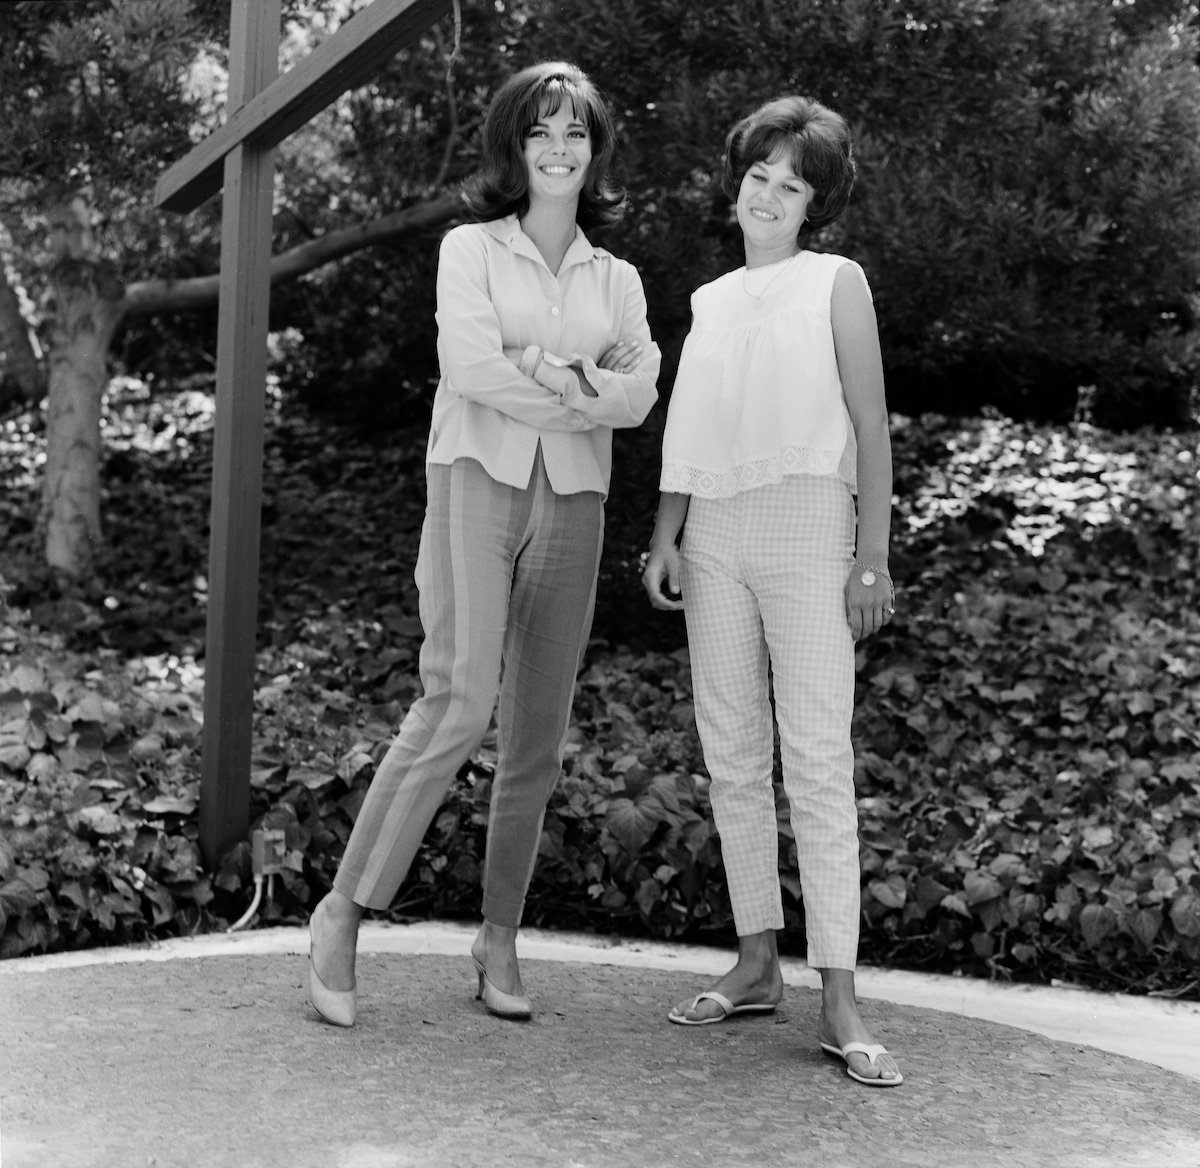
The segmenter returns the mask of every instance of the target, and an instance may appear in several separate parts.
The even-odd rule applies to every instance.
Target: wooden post
[[[270,275],[271,217],[274,146],[345,91],[365,83],[392,56],[453,7],[457,0],[372,0],[292,70],[276,78],[280,24],[280,0],[231,0],[230,85],[226,123],[157,179],[156,204],[171,211],[188,211],[223,187],[218,349],[207,627],[206,672],[200,812],[200,847],[210,868],[248,833],[261,510],[261,474]]]
[[[207,626],[199,843],[208,866],[215,866],[226,849],[247,838],[260,541],[262,460],[271,256],[274,148],[240,143],[225,156],[221,248]],[[281,15],[280,0],[232,0],[230,55],[229,108],[235,110],[264,89],[276,78]]]

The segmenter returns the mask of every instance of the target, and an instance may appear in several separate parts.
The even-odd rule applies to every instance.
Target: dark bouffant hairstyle
[[[844,118],[812,99],[801,96],[784,96],[766,103],[736,124],[727,137],[722,179],[723,190],[731,200],[736,200],[745,174],[754,164],[771,160],[782,151],[788,158],[794,172],[812,186],[814,195],[807,212],[806,225],[816,230],[833,221],[846,207],[857,170],[849,128]]]
[[[605,100],[598,89],[578,67],[566,62],[542,62],[518,72],[501,86],[492,100],[483,126],[481,171],[464,189],[468,205],[479,220],[490,221],[512,213],[523,214],[529,207],[527,172],[523,153],[529,129],[544,116],[557,113],[564,100],[570,100],[575,117],[585,124],[591,137],[592,157],[578,203],[577,222],[585,229],[613,224],[625,213],[625,191],[614,175],[615,128]]]

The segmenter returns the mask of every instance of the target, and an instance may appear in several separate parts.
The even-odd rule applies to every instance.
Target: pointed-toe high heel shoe
[[[309,993],[311,1002],[318,1013],[325,1021],[333,1025],[344,1027],[353,1027],[356,1019],[356,988],[348,991],[337,991],[329,989],[324,983],[317,972],[313,955],[315,944],[313,925],[314,911],[309,922],[310,943],[309,964]]]
[[[530,1000],[525,996],[510,994],[499,990],[487,977],[485,967],[472,952],[472,959],[478,978],[478,991],[475,999],[483,1001],[486,1009],[494,1015],[511,1020],[529,1020],[533,1014]]]

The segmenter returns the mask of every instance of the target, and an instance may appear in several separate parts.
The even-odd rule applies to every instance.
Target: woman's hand
[[[659,547],[652,546],[642,573],[642,582],[653,607],[666,611],[679,611],[684,607],[679,584],[680,558],[679,548],[672,543]]]
[[[894,588],[886,570],[857,561],[852,565],[844,590],[846,614],[854,640],[858,641],[880,630],[895,616],[895,597]],[[863,578],[872,581],[867,584]]]
[[[634,339],[623,339],[617,341],[604,352],[596,363],[602,369],[619,373],[625,373],[632,372],[641,361],[642,353],[642,345]]]

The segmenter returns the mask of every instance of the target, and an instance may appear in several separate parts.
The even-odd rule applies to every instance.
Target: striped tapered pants
[[[773,684],[784,780],[798,852],[810,967],[854,969],[859,935],[860,877],[851,731],[854,684],[854,644],[845,613],[844,588],[853,555],[856,509],[848,487],[836,478],[798,475],[724,499],[691,498],[683,537],[681,581],[689,643],[697,725],[711,782],[710,796],[721,845],[737,932],[741,937],[784,926],[778,869],[777,813],[772,785],[773,731],[770,692]]]
[[[452,780],[485,735],[498,700],[498,760],[492,788],[483,882],[483,916],[493,924],[519,926],[537,854],[545,807],[560,774],[576,676],[591,625],[603,529],[603,501],[596,491],[557,496],[547,479],[539,451],[529,484],[523,490],[495,482],[474,459],[428,467],[428,499],[416,570],[424,638],[419,660],[423,695],[412,705],[370,785],[333,884],[337,890],[364,907],[383,910],[392,901]]]

